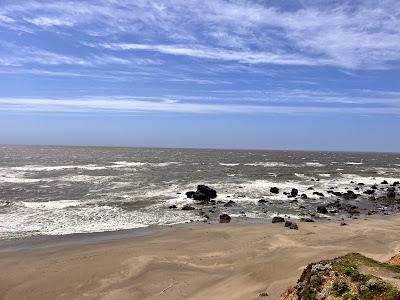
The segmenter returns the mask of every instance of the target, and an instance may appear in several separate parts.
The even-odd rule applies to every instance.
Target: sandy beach
[[[289,286],[295,284],[304,267],[311,262],[344,254],[350,252],[359,252],[379,260],[387,260],[400,250],[400,216],[394,216],[381,219],[353,220],[346,226],[341,226],[336,222],[314,223],[300,223],[300,230],[289,230],[281,224],[221,224],[198,226],[189,226],[151,235],[119,240],[61,245],[49,245],[37,248],[0,252],[0,299],[259,299],[260,292],[268,292],[268,299],[279,299],[279,295]]]

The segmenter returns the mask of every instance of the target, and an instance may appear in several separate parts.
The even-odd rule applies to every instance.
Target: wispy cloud
[[[10,28],[38,31],[67,30],[71,29],[84,35],[91,41],[115,50],[144,50],[179,56],[186,56],[204,59],[235,61],[242,63],[250,63],[308,65],[329,65],[349,69],[369,69],[398,68],[400,57],[400,7],[397,0],[370,1],[336,1],[329,3],[318,1],[302,1],[304,5],[292,5],[289,10],[284,2],[273,6],[266,2],[237,0],[233,1],[221,0],[202,2],[191,0],[133,0],[101,0],[94,2],[73,0],[69,1],[41,1],[29,0],[21,2],[7,0],[0,3],[0,26],[15,26]],[[127,37],[136,43],[127,43],[123,40]]]
[[[227,104],[182,102],[178,100],[157,98],[151,99],[145,99],[126,97],[92,97],[90,98],[58,99],[48,98],[0,98],[0,110],[30,112],[59,112],[74,113],[91,112],[95,113],[104,112],[130,113],[135,112],[165,112],[174,113],[207,114],[220,113],[249,114],[267,114],[271,113],[286,114],[319,114],[323,113],[358,114],[391,114],[400,115],[400,106],[388,107],[333,107],[319,106],[265,105]]]

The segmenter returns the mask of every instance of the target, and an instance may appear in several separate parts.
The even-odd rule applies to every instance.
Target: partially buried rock
[[[272,218],[272,223],[281,223],[285,222],[285,219],[282,217],[276,216]]]
[[[300,222],[314,222],[314,220],[310,218],[302,218],[301,217]]]
[[[221,215],[220,216],[220,221],[218,222],[223,223],[229,223],[231,221],[231,217],[227,214],[223,214]]]
[[[181,210],[194,210],[195,208],[189,205],[184,205],[186,206],[183,206]]]
[[[275,187],[272,187],[270,190],[270,192],[274,194],[278,194],[279,192],[279,188]]]
[[[288,229],[292,229],[297,230],[298,228],[298,227],[297,223],[290,221],[286,221],[284,226],[290,228]]]

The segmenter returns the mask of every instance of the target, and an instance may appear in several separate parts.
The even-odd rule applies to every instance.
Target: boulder
[[[281,223],[285,222],[285,219],[282,217],[276,216],[272,218],[272,223]]]
[[[294,197],[298,195],[298,190],[294,188],[293,188],[290,193],[291,196]]]
[[[385,180],[384,180],[380,183],[383,184],[387,184],[389,183]]]
[[[231,221],[231,217],[227,214],[224,214],[220,215],[220,217],[219,222],[222,223],[229,223]]]
[[[289,229],[298,230],[298,226],[297,223],[293,222],[292,223],[289,227]]]
[[[196,191],[193,195],[192,199],[199,201],[209,201],[210,199],[211,198],[207,195],[199,191]]]
[[[271,187],[270,190],[270,192],[274,194],[278,194],[279,192],[279,188],[275,187]]]
[[[257,203],[261,204],[265,204],[268,202],[264,199],[261,199],[257,201],[259,202]]]
[[[176,205],[173,205],[169,206],[169,209],[177,209],[177,206]]]
[[[216,198],[217,196],[216,190],[213,189],[205,185],[198,185],[197,188],[197,192],[200,192],[206,195],[211,199]]]
[[[305,194],[301,194],[301,198],[304,199],[308,199],[308,196]]]

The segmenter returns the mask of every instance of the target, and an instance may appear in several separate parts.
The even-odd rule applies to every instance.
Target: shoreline
[[[3,271],[0,275],[0,298],[17,299],[24,297],[31,299],[184,299],[259,299],[259,294],[266,291],[269,295],[268,299],[277,299],[284,290],[296,282],[304,267],[309,263],[326,258],[331,258],[351,252],[358,252],[381,261],[387,260],[400,250],[399,230],[400,226],[400,215],[376,218],[360,219],[347,219],[348,225],[342,226],[334,221],[307,223],[299,223],[299,230],[291,230],[284,227],[282,223],[274,224],[188,224],[150,232],[145,230],[125,233],[104,235],[55,239],[43,247],[23,248],[0,252],[0,267]]]
[[[220,226],[221,224],[217,222],[207,223],[200,221],[181,223],[169,225],[152,225],[144,227],[133,228],[129,229],[95,232],[76,233],[61,235],[37,235],[18,237],[14,237],[7,239],[0,239],[0,253],[14,251],[27,251],[36,249],[40,249],[56,247],[82,245],[87,245],[106,242],[120,241],[146,237],[155,237],[181,229],[190,229],[201,227]],[[343,221],[350,222],[360,220],[373,220],[386,219],[394,217],[400,217],[400,213],[394,213],[390,215],[376,215],[342,216],[334,216],[314,218],[313,224],[333,223],[338,224]],[[252,225],[271,225],[272,218],[249,218],[245,220],[238,218],[232,218],[230,225],[241,225],[245,226]],[[276,216],[281,216],[288,220],[300,224],[305,224],[305,222],[299,222],[301,218],[291,218],[282,214]]]

